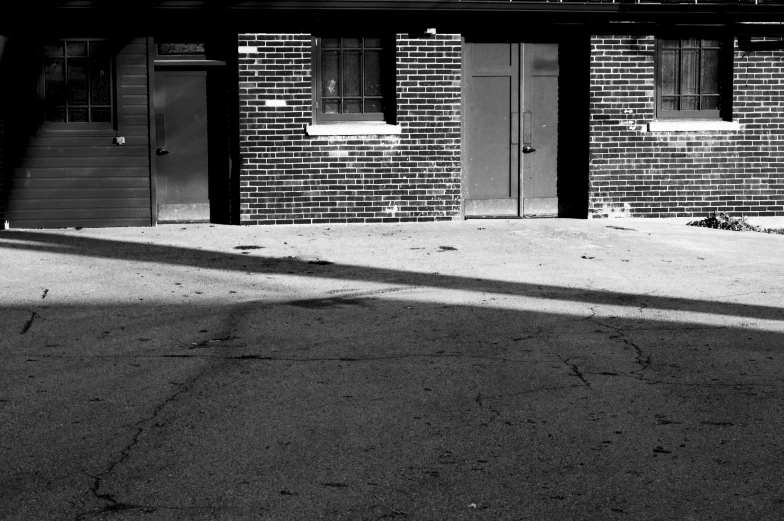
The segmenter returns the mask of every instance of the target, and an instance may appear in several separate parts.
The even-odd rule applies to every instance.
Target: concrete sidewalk
[[[0,232],[0,520],[373,519],[451,520],[686,519],[784,519],[784,236],[686,227],[681,221],[476,220],[435,224],[280,227],[162,226],[155,228]]]

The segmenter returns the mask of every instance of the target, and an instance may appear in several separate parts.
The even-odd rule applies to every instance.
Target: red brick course
[[[461,44],[459,35],[439,35],[432,39],[409,39],[403,34],[396,37],[396,74],[397,122],[402,128],[402,135],[334,136],[308,136],[303,128],[312,123],[311,64],[311,36],[307,34],[240,34],[238,45],[258,50],[239,57],[240,137],[241,170],[240,179],[240,223],[248,224],[387,222],[450,220],[460,215]],[[266,100],[285,100],[287,106],[268,106]]]
[[[594,36],[591,41],[590,116],[589,217],[606,217],[616,215],[640,217],[668,217],[701,216],[716,210],[737,215],[758,216],[784,216],[784,171],[781,166],[784,149],[784,113],[780,110],[784,99],[784,53],[776,51],[745,53],[736,48],[734,54],[733,89],[733,119],[740,123],[740,131],[680,132],[646,132],[646,124],[654,119],[654,62],[655,40],[653,36]]]

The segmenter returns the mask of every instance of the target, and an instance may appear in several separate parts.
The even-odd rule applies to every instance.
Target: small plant
[[[764,228],[748,223],[744,215],[738,218],[733,217],[726,213],[716,211],[711,213],[707,218],[700,220],[687,222],[687,225],[735,231],[753,231],[765,233],[780,234],[784,235],[784,229]]]

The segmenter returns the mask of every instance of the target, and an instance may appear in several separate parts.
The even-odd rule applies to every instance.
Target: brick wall
[[[460,214],[460,174],[461,44],[459,35],[439,35],[432,39],[408,39],[404,34],[396,37],[396,72],[397,122],[402,128],[402,134],[382,136],[307,136],[303,127],[312,123],[311,72],[311,37],[307,34],[240,34],[241,53],[239,58],[240,138],[241,171],[240,178],[240,223],[247,224],[386,222],[450,220]],[[266,100],[286,100],[286,106],[269,106]]]
[[[626,216],[653,217],[702,216],[714,210],[750,216],[784,216],[784,171],[781,166],[784,155],[784,113],[781,108],[784,97],[784,51],[755,52],[747,54],[735,49],[733,88],[733,119],[740,123],[740,131],[680,132],[647,132],[647,123],[654,119],[654,63],[655,41],[652,36],[593,36],[591,41],[590,88],[590,118],[589,217]]]

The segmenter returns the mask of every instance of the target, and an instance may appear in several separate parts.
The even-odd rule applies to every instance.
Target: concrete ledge
[[[325,136],[364,135],[398,135],[402,133],[402,127],[399,125],[393,125],[382,123],[355,123],[353,124],[333,124],[307,125],[305,129],[306,135]]]
[[[698,131],[740,131],[740,123],[736,121],[700,120],[677,120],[669,121],[663,120],[661,121],[653,121],[648,123],[648,132],[675,132]]]

